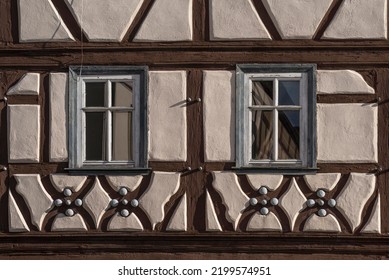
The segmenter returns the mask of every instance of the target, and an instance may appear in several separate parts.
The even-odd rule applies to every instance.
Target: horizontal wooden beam
[[[315,63],[322,67],[346,67],[350,65],[355,65],[375,67],[388,67],[389,50],[365,51],[329,50],[273,50],[269,51],[249,50],[220,51],[204,50],[143,50],[121,49],[111,49],[107,50],[85,50],[82,52],[78,50],[68,50],[26,51],[8,52],[0,51],[0,69],[7,70],[7,69],[32,68],[38,69],[55,68],[58,72],[61,68],[66,69],[71,65],[79,65],[82,63],[85,65],[147,65],[151,67],[172,67],[177,69],[186,67],[215,69],[226,68],[234,69],[236,64],[251,63]]]
[[[380,256],[384,258],[389,258],[389,237],[378,237],[374,236],[366,237],[339,236],[333,235],[297,235],[293,234],[276,236],[267,234],[230,234],[215,233],[209,234],[160,234],[156,235],[151,233],[135,234],[122,233],[108,234],[95,234],[87,234],[69,236],[67,235],[49,234],[37,236],[32,235],[24,236],[0,236],[0,259],[9,256],[23,256],[39,255],[40,258],[69,253],[80,256],[89,255],[92,259],[94,254],[127,253],[147,253],[151,258],[154,254],[163,253],[167,254],[194,253],[200,253],[205,254],[209,253],[260,254],[291,254],[289,258],[293,258],[293,254],[308,255],[317,254],[340,255],[361,255]]]

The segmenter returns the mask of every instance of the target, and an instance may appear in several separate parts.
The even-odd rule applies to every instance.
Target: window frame
[[[148,77],[148,67],[142,66],[71,66],[69,69],[69,123],[69,171],[75,173],[82,173],[86,171],[90,174],[94,172],[98,174],[108,172],[142,173],[148,170],[148,161],[147,157],[148,145],[147,99],[148,93],[147,81]],[[85,112],[90,110],[85,105],[85,82],[112,81],[107,83],[107,87],[103,98],[107,99],[112,90],[109,86],[112,82],[129,81],[130,79],[134,84],[134,89],[133,99],[134,105],[132,121],[132,132],[133,136],[132,145],[134,160],[128,161],[113,161],[108,159],[103,161],[86,161],[85,156],[86,149],[85,144],[86,139],[85,135],[86,131],[85,126]],[[104,122],[106,125],[111,124],[111,128],[107,129],[107,138],[106,151],[109,155],[109,150],[112,149],[109,145],[109,134],[112,129],[112,123],[109,117],[111,114],[107,113],[108,118]],[[111,112],[116,110],[106,101],[103,107],[96,108],[98,111]],[[116,109],[120,112],[125,112],[120,109]],[[126,112],[131,108],[125,108]]]
[[[251,172],[265,173],[308,174],[317,172],[316,159],[316,64],[241,64],[236,66],[236,165],[234,168],[244,173]],[[289,76],[291,80],[298,79],[303,82],[300,85],[300,104],[301,108],[300,113],[300,160],[252,160],[251,128],[250,115],[252,110],[264,110],[250,104],[252,84],[253,81],[264,80],[282,80],[288,78]],[[288,106],[283,107],[282,105],[274,106],[262,106],[262,108],[267,107],[267,111],[278,112],[278,108],[282,108],[285,110]],[[278,150],[278,132],[273,130],[274,139],[273,140],[273,150]],[[278,125],[278,118],[273,120],[273,127]],[[272,115],[277,117],[277,112]],[[277,87],[273,92],[278,91]]]

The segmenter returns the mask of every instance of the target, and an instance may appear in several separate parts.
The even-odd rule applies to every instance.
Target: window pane
[[[252,85],[252,104],[253,106],[257,105],[273,105],[273,81],[254,81]]]
[[[105,134],[106,136],[105,127],[105,112],[85,112],[86,124],[86,131],[85,135],[86,135],[85,143],[86,147],[86,160],[105,160]]]
[[[299,134],[300,130],[300,111],[279,111],[278,114],[279,119],[278,124],[278,159],[300,159],[300,150],[299,148],[300,138]]]
[[[129,81],[125,82],[112,82],[112,103],[111,103],[113,107],[133,107],[133,85],[132,81]]]
[[[300,89],[300,81],[279,81],[279,105],[299,105],[300,103],[299,97]]]
[[[85,83],[86,93],[86,106],[89,107],[104,107],[105,105],[105,82],[87,82]]]
[[[133,139],[132,130],[132,112],[113,112],[112,115],[112,160],[123,160],[128,161],[133,159],[132,148],[132,137]]]
[[[257,110],[252,112],[252,159],[256,160],[265,159],[272,159],[273,141],[273,111],[261,111]]]

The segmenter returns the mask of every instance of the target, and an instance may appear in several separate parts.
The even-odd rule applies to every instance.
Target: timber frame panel
[[[27,72],[41,73],[41,90],[39,96],[8,96],[7,103],[0,102],[0,165],[8,169],[0,172],[0,259],[23,259],[27,258],[96,259],[102,258],[117,259],[132,258],[147,259],[184,258],[291,259],[319,258],[326,259],[389,259],[389,124],[389,40],[320,40],[342,2],[335,0],[321,22],[312,40],[283,40],[265,10],[259,13],[273,40],[263,41],[210,41],[208,0],[193,0],[193,42],[131,42],[155,1],[147,0],[143,4],[121,43],[88,42],[63,1],[52,1],[76,39],[69,43],[18,43],[18,21],[16,1],[5,0],[0,2],[0,99],[4,98],[9,88]],[[362,210],[362,225],[366,224],[374,205],[374,199],[379,192],[381,199],[381,234],[361,234],[362,226],[358,227],[354,233],[345,219],[340,219],[341,234],[327,233],[303,233],[304,220],[314,211],[307,211],[296,222],[299,232],[287,227],[284,233],[254,232],[244,232],[250,217],[254,212],[252,208],[243,213],[238,231],[234,231],[233,224],[223,215],[219,215],[223,232],[207,232],[204,219],[207,189],[215,204],[219,205],[217,209],[217,214],[227,212],[220,195],[213,186],[213,172],[224,171],[229,172],[234,171],[234,162],[221,161],[205,162],[204,154],[203,106],[201,102],[186,103],[187,133],[187,158],[186,162],[160,161],[148,161],[148,167],[151,171],[180,173],[180,188],[164,206],[167,217],[153,228],[145,213],[136,212],[144,224],[145,232],[125,233],[109,233],[92,226],[84,233],[54,233],[49,231],[57,212],[50,213],[45,219],[42,233],[29,221],[26,221],[32,232],[14,234],[9,232],[8,201],[10,189],[15,190],[17,184],[14,174],[41,174],[42,184],[53,198],[58,195],[50,184],[49,175],[55,173],[67,173],[68,162],[54,163],[49,161],[49,72],[67,73],[70,66],[82,63],[86,65],[122,65],[147,66],[150,71],[185,71],[187,75],[186,96],[192,100],[203,99],[203,70],[235,71],[237,64],[266,64],[273,63],[296,64],[316,64],[319,70],[353,70],[361,74],[368,84],[375,89],[376,94],[334,94],[317,96],[317,104],[378,103],[378,163],[318,163],[317,167],[320,173],[341,173],[341,178],[332,194],[339,194],[353,172],[375,174],[377,187]],[[25,104],[40,105],[42,126],[40,134],[40,162],[26,164],[8,163],[7,105]],[[187,231],[181,233],[165,231],[183,194],[187,195]],[[131,196],[136,197],[144,193],[152,180],[151,174],[145,176],[139,187]],[[30,219],[28,207],[22,196],[13,191],[14,197],[25,216]],[[244,175],[236,175],[244,193],[253,194],[250,184]],[[292,178],[285,172],[285,177],[280,188],[274,195],[283,195]],[[88,176],[81,195],[86,195],[93,184],[93,176]],[[304,194],[311,193],[302,176],[296,176]],[[107,190],[109,185],[104,177],[100,175],[99,179],[110,196],[116,195],[113,190]],[[86,211],[80,209],[88,225],[93,225],[92,219]],[[287,224],[288,218],[281,211],[275,210],[283,224]],[[261,1],[254,1],[257,11],[263,5]],[[103,230],[107,228],[108,220],[102,223]],[[114,213],[112,209],[105,214],[105,218]]]

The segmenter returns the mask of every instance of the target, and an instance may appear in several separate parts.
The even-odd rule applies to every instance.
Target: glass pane
[[[300,81],[279,81],[279,105],[299,105],[300,103],[299,97],[300,91]]]
[[[273,142],[273,111],[261,111],[257,110],[252,112],[252,160],[270,159],[272,158]]]
[[[113,107],[133,107],[133,85],[132,81],[128,81],[124,82],[112,82],[112,103],[111,103]]]
[[[104,107],[105,105],[105,82],[87,82],[85,83],[86,93],[86,107]]]
[[[252,85],[252,106],[259,105],[273,105],[273,81],[254,81]]]
[[[279,111],[278,114],[279,119],[278,124],[278,159],[300,159],[300,151],[299,147],[300,139],[300,111]]]
[[[85,141],[86,149],[86,160],[105,160],[105,136],[106,134],[104,121],[105,119],[105,112],[85,112],[86,122],[86,134],[85,132],[86,137]]]
[[[128,161],[133,159],[132,148],[132,141],[133,137],[132,130],[132,112],[113,112],[112,115],[112,160],[119,160]]]

